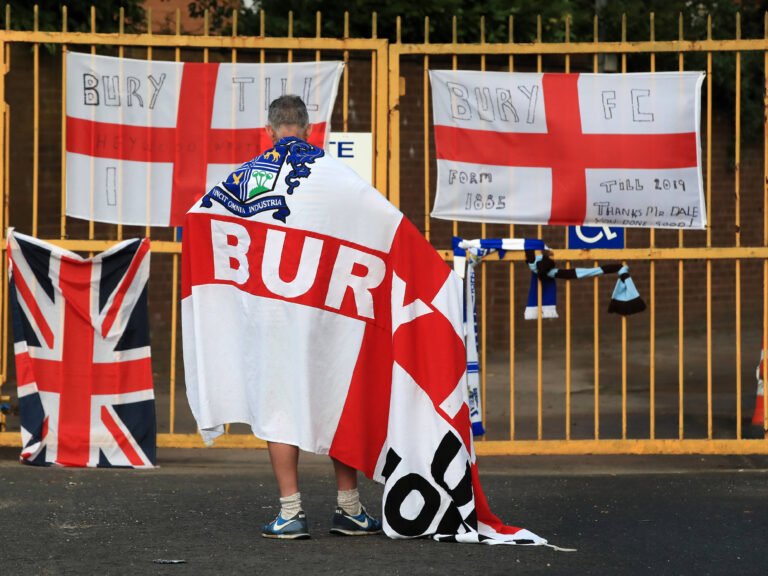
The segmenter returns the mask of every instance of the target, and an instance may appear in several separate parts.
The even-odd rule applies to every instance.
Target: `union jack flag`
[[[36,465],[107,467],[151,467],[155,464],[156,426],[147,309],[147,287],[150,243],[148,239],[127,240],[90,259],[11,230],[8,234],[10,286],[18,393],[20,406],[23,462]]]

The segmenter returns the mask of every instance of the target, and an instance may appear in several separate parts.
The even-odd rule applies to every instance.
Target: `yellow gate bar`
[[[626,248],[621,250],[607,249],[592,249],[588,250],[574,249],[554,249],[556,258],[561,262],[574,261],[613,261],[620,259],[625,261],[682,260],[728,260],[751,259],[762,260],[768,258],[768,247],[762,246],[743,246],[741,247],[705,247],[643,248]],[[526,256],[518,251],[511,251],[506,253],[502,260],[511,261],[524,261]],[[452,250],[437,250],[444,260],[453,260]],[[492,254],[484,258],[484,261],[499,261],[498,254]]]
[[[283,50],[358,50],[385,49],[388,43],[386,39],[349,38],[345,39],[323,38],[274,37],[246,36],[222,36],[164,35],[147,33],[136,34],[62,32],[23,31],[0,31],[0,41],[55,44],[118,46],[160,47],[241,49],[256,48]],[[739,48],[747,51],[751,48]]]
[[[697,41],[678,41],[600,42],[527,43],[459,44],[392,44],[390,48],[400,54],[433,54],[459,55],[480,54],[492,55],[527,54],[539,56],[553,54],[579,54],[626,53],[702,52],[715,51],[719,52],[752,51],[765,51],[768,44],[765,39],[716,40],[708,39]]]

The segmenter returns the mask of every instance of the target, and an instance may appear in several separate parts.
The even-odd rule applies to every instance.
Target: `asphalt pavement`
[[[260,526],[278,512],[276,488],[265,451],[210,449],[201,450],[165,449],[158,453],[159,468],[147,470],[37,468],[19,464],[16,449],[1,448],[0,459],[0,575],[125,575],[356,574],[417,575],[421,574],[682,575],[768,575],[768,457],[637,456],[589,457],[487,457],[480,460],[481,480],[493,511],[508,523],[528,528],[558,546],[578,549],[574,552],[559,552],[548,547],[463,545],[421,540],[397,541],[381,536],[342,538],[327,534],[336,499],[332,468],[327,458],[303,453],[300,466],[302,494],[313,538],[306,541],[282,542],[260,538]],[[360,494],[369,511],[380,516],[381,485],[363,479]]]

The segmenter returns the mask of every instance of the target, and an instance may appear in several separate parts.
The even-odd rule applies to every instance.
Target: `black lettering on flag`
[[[436,517],[439,510],[442,498],[435,484],[444,490],[451,500],[438,525],[436,533],[445,535],[464,533],[477,530],[477,517],[474,508],[464,517],[459,509],[472,502],[473,494],[470,463],[467,459],[465,466],[465,472],[461,479],[455,486],[451,487],[446,480],[447,471],[454,459],[461,454],[462,442],[453,433],[449,432],[443,438],[433,456],[430,471],[432,478],[428,479],[416,473],[407,474],[395,481],[393,486],[388,490],[384,504],[384,514],[389,525],[399,534],[406,536],[417,536],[424,535]],[[405,501],[415,491],[421,496],[423,503],[415,518],[407,518],[403,515],[402,506]],[[382,474],[388,481],[403,459],[390,447],[387,455]]]
[[[133,96],[137,99],[139,107],[143,107],[144,105],[143,100],[141,96],[138,92],[141,85],[140,79],[133,76],[128,76],[126,80],[126,101],[128,107],[132,107],[133,103]]]
[[[601,92],[602,102],[604,117],[607,121],[613,119],[613,111],[616,107],[616,92],[613,90],[606,90]]]
[[[444,514],[436,530],[436,534],[448,535],[465,533],[471,530],[476,530],[476,522],[474,526],[468,525],[462,517],[460,512],[454,504],[451,504]]]
[[[154,109],[159,93],[166,79],[166,73],[162,73],[157,80],[152,74],[148,74],[148,78],[153,88],[153,93],[150,99],[149,109]]]
[[[387,453],[384,467],[382,471],[383,476],[388,479],[397,467],[402,460],[402,459],[394,450],[390,448]]]
[[[95,75],[88,73],[83,73],[83,89],[84,105],[89,106],[99,106],[99,94],[97,89],[98,85],[98,79]]]
[[[454,435],[448,432],[443,438],[434,456],[431,467],[431,473],[436,483],[448,493],[453,501],[458,507],[463,506],[471,501],[473,496],[470,465],[468,459],[465,463],[465,473],[460,482],[452,488],[447,483],[445,479],[446,472],[451,463],[459,454],[462,448],[462,442]]]
[[[479,119],[487,121],[493,121],[495,117],[493,101],[491,97],[490,87],[475,87],[475,94]]]
[[[523,86],[518,87],[519,91],[527,98],[529,102],[526,120],[527,123],[532,124],[535,122],[535,117],[536,107],[538,99],[539,89],[538,85],[531,85],[530,88]]]
[[[255,78],[251,77],[233,77],[232,80],[233,84],[238,84],[238,110],[241,112],[245,111],[245,84],[252,84],[255,82]]]
[[[115,75],[110,76],[105,74],[102,78],[102,86],[104,93],[105,106],[119,107],[121,102],[120,97],[119,76]]]
[[[507,113],[508,110],[515,122],[519,122],[519,117],[517,111],[512,102],[512,97],[510,89],[498,88],[496,90],[500,118],[504,121],[509,121],[509,117]]]
[[[472,117],[470,104],[468,99],[469,91],[466,86],[458,83],[448,82],[446,84],[450,93],[451,111],[453,118],[459,120],[471,120]]]
[[[641,98],[645,99],[650,98],[650,90],[646,89],[631,89],[632,108],[633,120],[635,122],[654,122],[654,114],[643,110],[641,110],[641,104],[640,100]]]
[[[388,493],[384,506],[384,512],[391,527],[399,534],[406,536],[419,536],[425,533],[434,519],[440,507],[440,494],[425,478],[415,473],[410,473],[398,479]],[[406,499],[414,491],[419,493],[423,500],[423,504],[418,514],[412,519],[403,517],[401,510],[402,505]]]
[[[312,77],[305,77],[304,81],[303,100],[305,103],[308,111],[315,111],[319,110],[319,105],[316,103],[311,103],[310,98],[311,100],[312,86],[311,88],[312,81]]]

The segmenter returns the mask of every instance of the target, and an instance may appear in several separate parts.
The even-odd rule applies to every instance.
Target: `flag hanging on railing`
[[[129,225],[180,226],[186,212],[196,200],[237,166],[256,156],[271,144],[264,130],[269,102],[287,92],[301,96],[307,106],[313,129],[309,141],[323,147],[330,130],[330,121],[343,64],[339,62],[282,63],[278,64],[167,62],[98,56],[69,51],[67,55],[66,140],[67,169],[66,214],[78,218]]]
[[[516,73],[468,71],[430,71],[437,163],[437,192],[432,217],[479,222],[567,225],[606,225],[624,227],[703,229],[707,224],[701,173],[700,128],[700,96],[703,74],[699,72],[671,72],[648,74],[592,74]]]
[[[12,314],[22,441],[21,460],[28,464],[101,467],[152,467],[155,462],[156,428],[147,307],[147,282],[149,274],[149,240],[127,240],[90,259],[11,230],[8,236],[10,259],[10,302]]]

